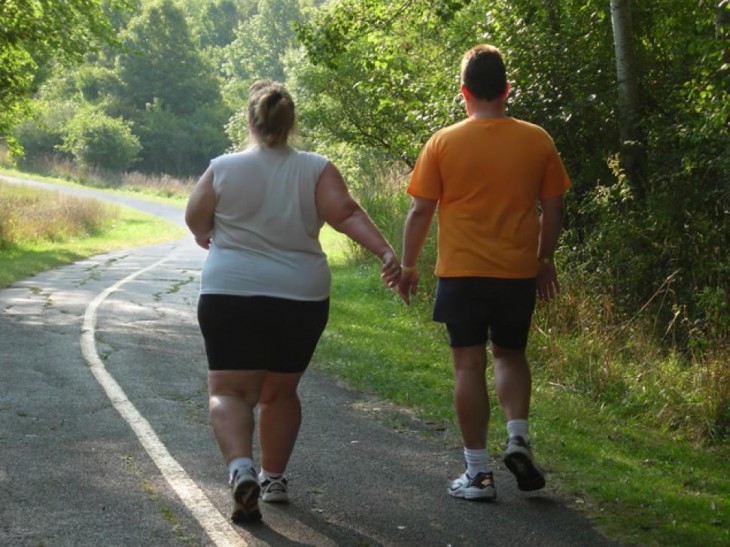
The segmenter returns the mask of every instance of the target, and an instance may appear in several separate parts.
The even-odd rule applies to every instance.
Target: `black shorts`
[[[457,278],[439,278],[433,316],[434,321],[446,324],[450,347],[463,347],[484,344],[490,339],[495,345],[508,349],[522,349],[526,347],[532,316],[536,302],[536,282],[535,278],[525,279],[513,279],[466,277]]]
[[[329,299],[321,301],[301,301],[263,296],[246,296],[202,294],[198,303],[198,321],[204,338],[209,370],[263,370],[285,373],[297,373],[306,370],[328,320],[329,308]]]

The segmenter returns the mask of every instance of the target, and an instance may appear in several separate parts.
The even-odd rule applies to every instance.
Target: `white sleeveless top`
[[[319,232],[324,223],[317,214],[315,198],[316,184],[328,160],[320,155],[298,151],[290,147],[279,149],[255,146],[241,152],[219,156],[211,161],[214,176],[213,185],[216,197],[212,243],[201,277],[201,294],[261,295],[300,300],[323,300],[329,297],[331,276],[326,257],[319,242]]]

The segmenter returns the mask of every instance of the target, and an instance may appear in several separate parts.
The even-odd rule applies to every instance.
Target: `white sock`
[[[472,449],[464,448],[464,455],[467,467],[467,473],[469,477],[474,478],[478,473],[491,471],[487,449]]]
[[[515,437],[522,437],[527,443],[528,439],[528,419],[516,419],[514,420],[509,420],[507,423],[507,428],[508,434],[510,438]]]
[[[259,477],[259,481],[262,482],[266,480],[267,479],[276,479],[280,478],[283,474],[284,473],[274,473],[267,471],[262,468],[258,476]]]
[[[254,467],[253,460],[247,457],[240,457],[235,459],[228,463],[229,475],[229,479],[232,483],[235,473],[240,469],[248,469]]]

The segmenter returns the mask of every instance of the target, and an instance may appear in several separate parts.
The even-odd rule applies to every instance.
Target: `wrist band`
[[[413,272],[417,270],[417,266],[406,266],[402,264],[401,265],[401,271],[405,273]]]

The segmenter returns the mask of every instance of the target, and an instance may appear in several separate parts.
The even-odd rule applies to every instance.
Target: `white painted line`
[[[188,475],[184,469],[171,455],[147,421],[137,410],[127,397],[123,390],[106,369],[96,350],[95,333],[97,310],[106,298],[125,284],[142,274],[157,267],[171,258],[169,256],[122,279],[95,297],[86,309],[81,332],[81,345],[82,353],[96,379],[106,393],[113,406],[132,429],[147,452],[170,485],[193,515],[215,545],[223,547],[233,546],[244,547],[248,545],[241,534],[245,534],[244,530],[237,531],[228,520],[217,510],[204,493]]]

